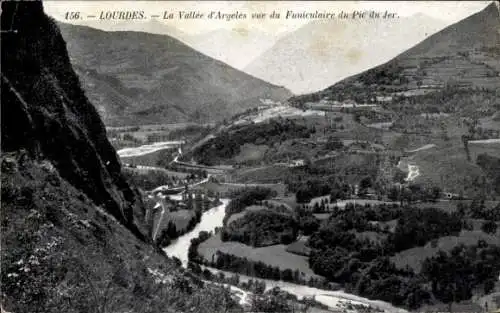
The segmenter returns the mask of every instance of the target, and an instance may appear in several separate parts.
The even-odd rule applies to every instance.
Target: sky
[[[99,16],[102,11],[143,11],[149,19],[151,14],[163,15],[164,11],[175,13],[175,19],[167,20],[155,18],[159,21],[189,34],[198,34],[222,28],[229,29],[236,29],[256,30],[277,36],[282,33],[292,31],[308,22],[310,20],[285,19],[284,15],[287,10],[298,12],[305,12],[324,11],[337,13],[341,11],[351,12],[355,10],[372,10],[380,12],[388,11],[393,12],[401,16],[409,16],[415,14],[424,14],[445,21],[448,25],[456,22],[482,9],[492,1],[398,1],[394,2],[384,1],[257,1],[73,1],[45,0],[44,5],[46,13],[59,20],[64,21],[66,12],[71,11],[80,11],[84,17],[89,14]],[[237,11],[248,15],[248,19],[231,21],[202,19],[188,20],[178,18],[178,11],[193,11],[208,14],[212,11],[220,11],[224,13],[233,13]],[[265,13],[269,14],[274,11],[281,13],[281,19],[274,19],[266,18],[262,20],[251,19],[250,14],[255,13]],[[82,22],[88,25],[105,29],[107,23],[96,18]],[[66,22],[80,23],[83,21],[72,21],[66,20]]]

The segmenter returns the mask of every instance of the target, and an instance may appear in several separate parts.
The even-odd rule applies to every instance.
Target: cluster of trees
[[[200,169],[186,168],[180,165],[172,164],[169,163],[167,166],[165,166],[166,169],[178,172],[186,173],[190,174],[185,178],[190,179],[203,178],[207,178],[208,174],[206,170]]]
[[[156,171],[140,172],[136,170],[124,168],[123,167],[122,172],[129,184],[146,190],[150,190],[163,185],[169,185],[174,184],[180,180],[177,177],[169,175],[165,173],[160,171]]]
[[[455,213],[450,214],[435,208],[420,209],[412,208],[401,208],[394,205],[356,206],[349,204],[342,210],[334,210],[325,224],[309,238],[310,247],[321,250],[325,250],[329,248],[342,247],[361,251],[365,248],[373,249],[378,250],[380,254],[391,254],[414,247],[421,246],[432,240],[444,236],[457,235],[462,229],[464,223],[459,214]],[[379,246],[371,242],[365,242],[357,239],[353,231],[358,232],[372,231],[386,234],[387,238],[383,244]],[[385,222],[397,219],[397,225],[392,233],[388,228],[379,226],[379,222]],[[370,257],[362,257],[366,259]]]
[[[422,246],[433,239],[436,239],[445,236],[457,235],[462,230],[463,222],[460,215],[456,213],[450,214],[435,208],[428,208],[426,209],[412,209],[406,210],[404,214],[399,218],[395,231],[388,239],[392,251],[397,252],[418,246]]]
[[[213,128],[209,126],[197,125],[188,125],[188,126],[170,131],[166,137],[167,140],[173,140],[182,139],[186,137],[206,136],[207,135],[211,132]]]
[[[325,224],[320,227],[318,231],[312,234],[308,243],[312,250],[309,260],[311,268],[315,273],[323,276],[330,281],[342,283],[346,289],[367,297],[388,301],[396,305],[404,306],[413,309],[418,307],[430,299],[430,293],[425,287],[428,280],[409,269],[402,270],[395,267],[388,257],[400,251],[423,245],[432,240],[444,236],[456,234],[463,228],[463,222],[458,213],[450,214],[434,208],[423,209],[394,207],[393,205],[380,205],[363,208],[351,206],[343,210],[335,210]],[[358,238],[355,234],[369,231],[383,234],[381,242]],[[380,227],[378,222],[387,222],[395,219],[399,222],[392,233],[387,227]]]
[[[331,193],[332,189],[331,185],[326,182],[319,180],[308,180],[296,191],[296,199],[297,203],[306,203],[310,202],[313,198],[322,196],[327,195]]]
[[[375,259],[364,267],[360,269],[355,277],[354,281],[347,285],[346,290],[352,291],[372,299],[378,299],[411,309],[415,309],[430,301],[431,295],[424,285],[424,281],[411,270],[403,269],[399,269],[386,257],[382,256]]]
[[[156,243],[159,247],[163,248],[169,245],[170,245],[171,241],[176,239],[181,235],[179,231],[178,231],[174,222],[170,221],[169,222],[166,228],[161,231],[160,235],[156,238]]]
[[[138,171],[133,169],[123,168],[122,172],[129,184],[146,190],[150,190],[162,185],[181,186],[185,185],[190,184],[196,181],[207,177],[206,171],[200,170],[193,170],[189,171],[187,177],[181,178],[175,175],[170,175],[162,171],[158,170],[143,172]]]
[[[229,198],[233,199],[229,203],[226,208],[226,214],[223,223],[225,225],[228,218],[232,215],[243,211],[247,207],[251,205],[257,204],[264,200],[269,199],[276,196],[276,191],[269,188],[259,187],[252,187],[250,188],[246,188],[240,189],[230,193]]]
[[[321,178],[319,172],[318,174],[314,173],[314,174],[302,176],[303,175],[292,176],[288,177],[287,181],[288,189],[295,192],[297,203],[302,203],[300,204],[308,203],[314,198],[329,195],[328,202],[329,203],[335,202],[336,200],[347,199],[352,195],[354,191],[352,187],[345,182],[345,177],[338,175],[331,175],[327,174]]]
[[[401,270],[396,267],[387,256],[372,254],[370,261],[363,260],[362,250],[358,253],[352,250],[340,247],[338,247],[310,255],[310,261],[312,269],[317,273],[324,276],[329,280],[333,280],[344,285],[345,290],[351,292],[356,293],[369,298],[387,301],[399,306],[402,306],[413,309],[417,308],[429,298],[428,292],[424,289],[419,280],[411,270]]]
[[[500,220],[500,203],[493,207],[488,208],[485,204],[484,200],[474,199],[468,206],[462,202],[457,203],[457,211],[460,215],[468,217],[474,219],[483,219],[488,221],[499,222]]]
[[[276,280],[280,280],[300,284],[306,284],[311,286],[324,287],[326,286],[324,280],[313,277],[307,278],[304,273],[300,272],[299,270],[285,269],[278,268],[280,267],[268,265],[260,261],[253,261],[246,258],[233,255],[217,251],[213,262],[209,262],[209,265],[218,269],[234,272],[255,277]]]
[[[315,132],[314,128],[309,128],[294,121],[289,119],[273,119],[268,122],[241,126],[235,130],[221,132],[217,137],[212,139],[195,149],[193,153],[193,158],[199,163],[207,165],[215,165],[221,163],[222,160],[230,159],[240,152],[240,148],[243,144],[248,143],[259,145],[269,145],[295,138],[306,138],[310,137],[311,133]]]
[[[487,153],[478,155],[476,163],[486,172],[486,174],[491,181],[492,186],[494,186],[494,190],[498,196],[500,193],[500,158],[488,155]]]
[[[331,150],[340,150],[344,148],[344,147],[343,143],[341,139],[337,137],[330,136],[325,146],[326,149]]]
[[[484,293],[490,293],[493,289],[500,273],[500,247],[486,244],[484,241],[479,241],[477,245],[467,247],[463,245],[456,247],[449,252],[440,251],[437,255],[424,261],[422,268],[422,274],[431,285],[431,289],[434,296],[445,303],[457,302],[472,298],[474,288],[482,287]]]
[[[289,244],[296,240],[298,232],[298,225],[296,221],[291,215],[275,212],[271,210],[263,209],[264,210],[246,212],[244,216],[236,220],[225,226],[220,238],[224,241],[235,241],[256,247],[267,246],[277,244]]]
[[[302,230],[302,234],[308,236],[314,233],[318,230],[320,226],[320,222],[312,213],[312,212],[298,208],[296,214],[298,223],[298,227],[301,232]]]
[[[306,203],[315,197],[330,195],[332,200],[345,199],[349,198],[355,192],[354,187],[347,182],[359,181],[362,188],[360,189],[361,193],[365,192],[368,188],[372,188],[378,193],[382,193],[382,186],[378,179],[381,166],[381,157],[374,155],[362,155],[354,157],[350,155],[343,154],[326,160],[317,161],[302,168],[294,168],[284,180],[290,192],[296,193],[297,203]]]
[[[409,204],[419,201],[429,201],[433,202],[438,200],[440,198],[442,191],[440,187],[436,186],[425,186],[418,184],[413,183],[406,186],[393,186],[388,190],[387,195],[388,198],[393,201],[405,202]]]
[[[191,239],[190,245],[188,251],[188,258],[189,262],[198,263],[203,265],[204,261],[203,257],[199,255],[198,250],[199,245],[210,238],[213,234],[210,232],[204,231],[200,231],[197,237]]]
[[[471,88],[465,88],[448,84],[445,88],[429,93],[421,95],[396,97],[392,107],[395,110],[399,110],[407,115],[412,114],[419,114],[423,112],[432,112],[436,113],[441,112],[448,113],[452,113],[464,111],[468,113],[477,112],[482,108],[489,107],[490,111],[494,107],[495,101],[498,101],[498,95],[496,95],[494,90],[483,90]],[[485,112],[485,114],[491,114],[494,112]]]
[[[359,78],[360,81],[369,86],[373,84],[384,85],[389,85],[407,83],[407,79],[403,75],[403,67],[398,64],[394,62],[383,66],[372,69],[362,74]]]
[[[190,219],[186,228],[182,229],[178,229],[173,221],[169,221],[167,227],[162,230],[156,240],[156,244],[162,248],[169,246],[172,241],[185,234],[193,230],[196,225],[201,221],[201,217],[202,215],[201,210],[196,210],[194,216]]]
[[[481,227],[482,231],[488,234],[496,234],[498,227],[497,223],[493,221],[489,220],[488,220],[484,222],[483,223]]]

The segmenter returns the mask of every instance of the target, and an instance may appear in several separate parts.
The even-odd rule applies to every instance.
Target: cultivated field
[[[309,267],[308,261],[306,257],[291,253],[286,251],[287,247],[286,245],[278,245],[256,248],[251,247],[238,242],[222,242],[219,235],[215,235],[201,244],[198,249],[199,253],[208,261],[212,261],[212,257],[215,258],[216,251],[220,251],[226,253],[235,255],[239,257],[245,257],[253,261],[261,261],[265,264],[278,267],[282,270],[289,269],[293,270],[297,269],[309,277],[313,276],[317,277]]]

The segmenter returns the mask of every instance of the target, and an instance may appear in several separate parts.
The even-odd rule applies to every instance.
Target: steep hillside
[[[114,149],[106,138],[105,127],[93,105],[88,101],[72,68],[66,51],[64,41],[55,25],[40,11],[31,6],[19,4],[13,8],[25,8],[26,12],[35,14],[31,20],[28,16],[18,16],[13,22],[7,12],[2,13],[2,29],[10,29],[18,31],[2,32],[2,115],[1,119],[2,131],[2,151],[8,152],[26,148],[31,158],[47,158],[52,162],[63,178],[85,193],[98,205],[105,206],[110,213],[123,223],[130,226],[134,223],[133,212],[135,207],[139,215],[140,202],[136,207],[137,198],[125,181],[121,174],[119,160]],[[8,8],[14,4],[4,4]]]
[[[147,242],[143,207],[139,199],[123,178],[115,151],[106,138],[105,128],[96,110],[85,96],[69,61],[64,41],[55,23],[44,14],[41,1],[26,2],[2,2],[1,33],[2,51],[1,136],[1,197],[2,201],[1,230],[2,287],[1,308],[9,312],[168,312],[190,311],[210,313],[229,309],[234,305],[227,292],[216,288],[201,288],[203,283],[184,274],[177,264]]]
[[[384,64],[348,78],[320,92],[295,98],[296,102],[302,102],[327,98],[334,99],[363,95],[367,102],[376,95],[387,95],[391,96],[400,95],[409,96],[425,94],[430,92],[442,90],[449,87],[458,88],[496,90],[500,84],[500,16],[498,7],[493,3],[481,11],[452,25],[433,35]]]
[[[386,61],[445,26],[444,22],[436,20],[422,14],[418,14],[410,17],[402,17],[396,20],[373,19],[320,21],[313,21],[293,32],[287,34],[266,51],[244,68],[246,72],[270,82],[285,86],[295,93],[302,93],[320,90],[339,80]]]
[[[220,121],[244,110],[261,104],[260,99],[282,100],[291,95],[286,89],[275,86],[237,70],[223,63],[200,53],[170,36],[135,32],[107,32],[83,26],[60,24],[61,31],[67,43],[69,54],[89,98],[97,107],[106,125],[126,125],[193,121],[197,122]]]

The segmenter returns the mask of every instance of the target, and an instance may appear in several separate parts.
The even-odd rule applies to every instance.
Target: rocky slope
[[[56,24],[44,14],[41,1],[25,2],[2,2],[1,30],[2,52],[1,135],[2,142],[1,171],[2,295],[2,308],[10,312],[175,312],[181,311],[212,312],[221,311],[232,306],[228,293],[215,288],[202,288],[202,283],[183,274],[178,265],[148,243],[142,203],[123,178],[116,153],[106,138],[104,126],[96,110],[87,99],[71,66],[64,42]]]
[[[261,105],[260,99],[284,100],[292,94],[288,90],[268,83],[237,70],[221,62],[202,54],[170,36],[128,31],[108,32],[87,27],[60,23],[61,31],[68,45],[68,51],[77,72],[90,99],[97,107],[106,125],[122,125],[181,122],[207,122],[220,121],[244,110]]]
[[[88,101],[72,68],[65,50],[65,44],[56,26],[34,5],[30,6],[18,4],[14,20],[8,15],[9,11],[2,13],[2,29],[12,29],[17,31],[2,32],[2,121],[2,151],[8,152],[26,148],[31,158],[47,158],[52,162],[62,177],[78,189],[82,190],[94,202],[105,207],[117,219],[130,227],[134,227],[134,207],[138,212],[137,198],[121,176],[119,160],[114,149],[107,140],[104,126],[92,104]],[[4,4],[8,10],[14,4]]]

